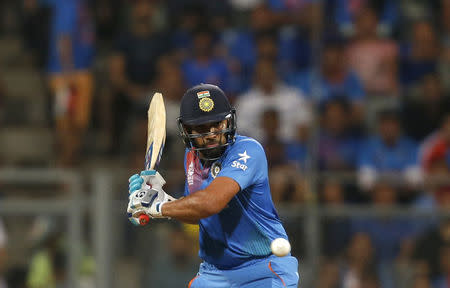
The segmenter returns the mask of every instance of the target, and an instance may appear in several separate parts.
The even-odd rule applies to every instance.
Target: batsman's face
[[[196,147],[201,148],[213,148],[218,147],[226,143],[226,139],[224,133],[219,133],[227,128],[227,120],[223,120],[223,121],[204,124],[190,127],[191,131],[191,134],[204,134],[209,133],[211,134],[200,137],[194,138],[194,143]]]

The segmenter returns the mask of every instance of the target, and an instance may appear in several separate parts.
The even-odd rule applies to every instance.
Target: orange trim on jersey
[[[272,273],[274,273],[281,281],[284,287],[286,287],[286,285],[283,279],[272,269],[271,262],[269,262],[268,266]]]
[[[199,277],[201,275],[199,275],[195,276],[190,282],[189,281],[188,288],[190,288],[195,279]]]

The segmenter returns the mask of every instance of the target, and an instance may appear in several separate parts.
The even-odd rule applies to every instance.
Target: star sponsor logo
[[[240,161],[244,161],[242,162],[247,163],[247,160],[252,157],[248,155],[246,151],[246,149],[243,153],[239,153],[237,154],[241,157],[237,160]]]
[[[238,168],[244,171],[248,168],[247,165],[241,163],[237,161],[233,161],[231,165],[231,167],[236,168]]]

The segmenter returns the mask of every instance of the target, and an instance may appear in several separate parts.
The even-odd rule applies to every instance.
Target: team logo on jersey
[[[214,162],[212,166],[211,167],[211,175],[214,179],[218,175],[221,170],[221,163],[217,162]]]
[[[214,105],[214,103],[212,99],[208,97],[204,98],[201,98],[199,102],[199,106],[202,111],[207,112],[211,111],[213,109]]]

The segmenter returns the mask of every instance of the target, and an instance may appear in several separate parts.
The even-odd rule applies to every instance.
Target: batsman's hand
[[[131,194],[135,191],[141,189],[149,189],[153,188],[158,189],[162,189],[162,188],[166,182],[162,176],[155,170],[145,170],[140,172],[140,174],[135,174],[130,177],[128,181],[129,181],[129,194]]]
[[[165,183],[165,181],[159,173],[153,170],[141,171],[140,175],[136,174],[129,178],[129,200],[127,212],[130,222],[136,225],[140,225],[139,218],[140,215],[145,214],[153,218],[168,218],[163,216],[162,217],[161,209],[164,203],[176,200],[176,199],[166,193],[162,188]]]

